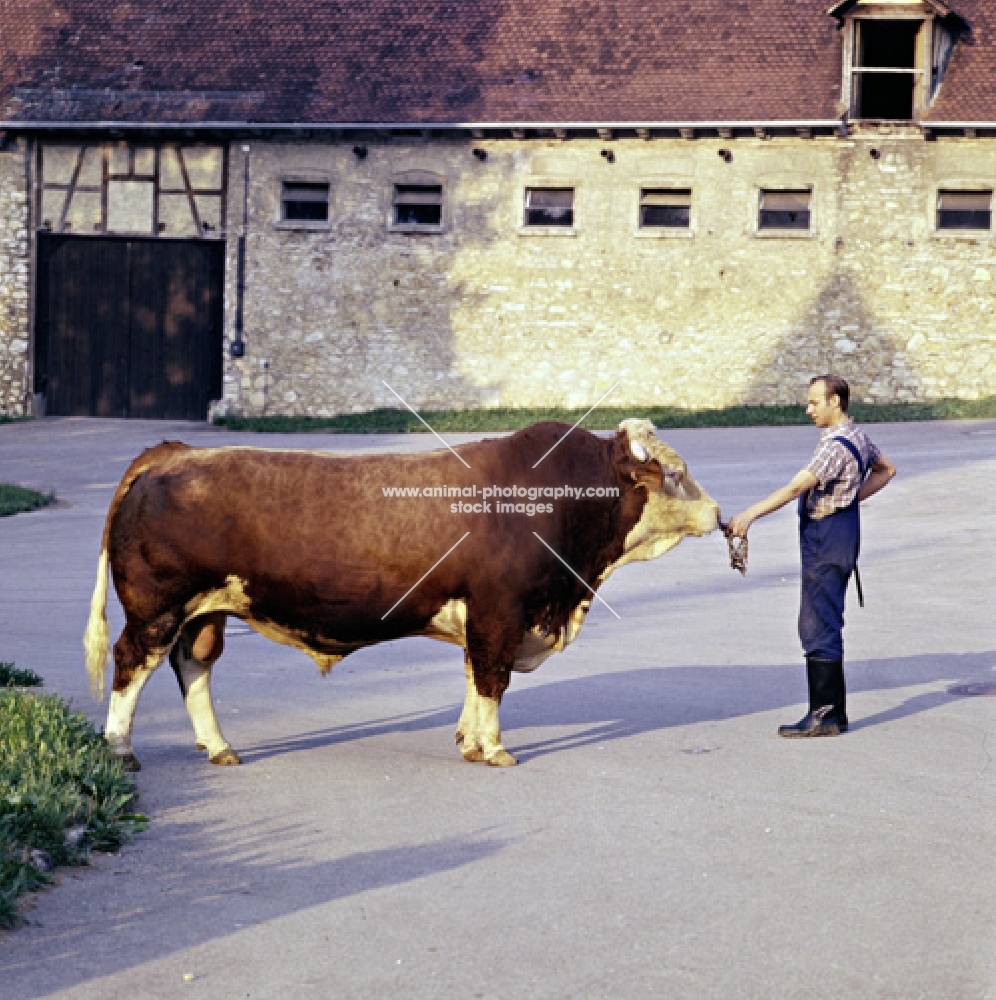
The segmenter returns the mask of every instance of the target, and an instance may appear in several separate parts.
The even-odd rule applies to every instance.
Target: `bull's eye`
[[[630,440],[630,446],[631,454],[640,462],[646,462],[649,458],[649,454],[642,442]]]

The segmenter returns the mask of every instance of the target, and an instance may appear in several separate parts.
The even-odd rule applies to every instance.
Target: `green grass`
[[[581,424],[592,431],[614,429],[621,419],[636,416],[649,418],[658,428],[732,427],[809,424],[803,406],[742,406],[697,410],[672,407],[598,407]],[[294,433],[318,431],[340,433],[396,433],[425,432],[425,426],[415,415],[404,409],[388,408],[326,418],[272,416],[268,417],[223,417],[216,420],[217,425],[235,431]],[[515,430],[541,420],[558,420],[574,424],[585,413],[585,409],[549,408],[498,408],[494,409],[419,411],[422,417],[437,432],[470,432]],[[996,395],[977,400],[945,399],[927,403],[852,404],[851,411],[856,420],[865,423],[974,418],[996,418]]]
[[[9,687],[28,687],[41,686],[44,682],[39,675],[30,670],[16,668],[12,662],[0,662],[0,688]]]
[[[56,498],[55,493],[42,493],[12,484],[0,482],[0,516],[6,516],[33,510],[44,507],[54,502]]]
[[[134,785],[102,737],[84,717],[58,696],[0,689],[0,927],[12,927],[17,919],[17,899],[21,894],[49,881],[50,876],[32,863],[32,852],[41,852],[50,866],[85,863],[90,850],[112,851],[147,824],[147,818],[130,811],[136,794]],[[66,837],[72,827],[75,836]]]

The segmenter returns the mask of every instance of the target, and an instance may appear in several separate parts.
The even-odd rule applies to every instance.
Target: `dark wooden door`
[[[110,416],[163,419],[205,419],[209,401],[221,395],[224,245],[219,242],[98,238],[44,235],[39,236],[36,323],[36,390],[47,395],[47,412],[56,415]]]

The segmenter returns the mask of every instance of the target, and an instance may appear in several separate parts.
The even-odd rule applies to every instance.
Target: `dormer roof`
[[[940,18],[945,18],[954,13],[950,8],[936,0],[844,0],[827,9],[827,14],[840,20],[849,15],[856,12],[859,7],[873,5],[879,9],[895,8],[898,13],[919,9]]]

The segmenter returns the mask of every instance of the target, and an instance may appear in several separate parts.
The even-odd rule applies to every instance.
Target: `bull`
[[[199,449],[168,441],[145,451],[128,468],[112,499],[106,520],[84,645],[91,688],[102,699],[109,642],[106,603],[110,576],[124,612],[125,625],[113,648],[114,668],[105,737],[130,770],[141,768],[130,737],[142,687],[167,656],[177,677],[197,742],[215,765],[241,763],[218,725],[210,690],[211,669],[222,654],[226,616],[238,617],[266,637],[309,654],[324,675],[349,652],[406,636],[427,636],[463,647],[467,694],[454,736],[463,758],[500,767],[517,763],[502,743],[498,708],[513,671],[530,671],[575,640],[599,587],[625,563],[659,557],[689,535],[706,535],[719,525],[719,508],[689,474],[683,458],[658,439],[650,421],[629,418],[608,439],[554,421],[536,424],[511,435],[429,453],[347,456],[326,453],[235,447]],[[484,483],[505,494],[518,485],[520,495],[503,505],[461,499],[481,495]],[[549,499],[566,483],[601,495]],[[385,486],[410,493],[407,498],[385,496]],[[531,513],[521,501],[522,492],[537,499]]]

